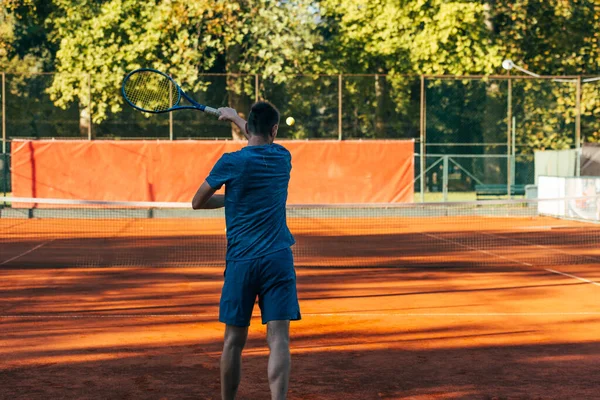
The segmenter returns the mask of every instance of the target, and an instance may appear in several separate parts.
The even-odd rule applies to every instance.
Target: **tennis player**
[[[248,145],[239,151],[225,154],[219,159],[192,200],[193,209],[225,207],[227,234],[227,250],[225,276],[220,303],[219,320],[226,324],[221,364],[221,393],[224,400],[234,399],[241,379],[241,355],[246,341],[254,304],[257,296],[263,324],[267,324],[267,341],[270,351],[268,363],[268,376],[272,400],[286,399],[291,365],[289,342],[289,321],[301,319],[296,288],[296,279],[291,248],[295,241],[286,224],[286,204],[291,167],[291,155],[284,147],[273,143],[277,133],[280,116],[278,110],[269,102],[258,102],[251,107],[247,123],[233,108],[220,108],[220,120],[231,121],[243,132],[248,140]],[[214,194],[225,184],[225,195]]]

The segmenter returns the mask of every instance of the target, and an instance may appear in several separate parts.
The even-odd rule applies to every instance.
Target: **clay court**
[[[600,225],[541,216],[522,206],[412,206],[393,208],[289,208],[289,224],[297,239],[295,254],[303,320],[292,324],[293,365],[289,399],[590,399],[597,396],[597,377],[600,373],[600,306]],[[0,223],[3,240],[0,245],[1,304],[0,371],[4,398],[219,399],[219,360],[223,328],[217,319],[225,250],[224,221],[216,213],[188,219],[178,214],[131,216],[131,210],[105,210],[100,215],[87,210],[28,209],[4,209]],[[244,359],[240,399],[268,399],[267,349],[256,306]]]

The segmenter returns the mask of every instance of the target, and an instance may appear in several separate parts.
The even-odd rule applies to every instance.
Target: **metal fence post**
[[[5,79],[6,75],[5,72],[2,72],[2,154],[6,154],[6,139],[7,141],[6,134],[6,102],[5,97],[6,92],[5,87]]]
[[[426,172],[425,169],[426,164],[425,161],[425,147],[426,135],[425,128],[426,130],[425,117],[425,79],[424,75],[421,75],[420,92],[420,201],[424,203],[425,181]]]
[[[92,140],[92,110],[91,81],[91,74],[88,73],[88,140]]]
[[[443,159],[443,201],[446,202],[448,201],[448,186],[449,164],[449,156],[444,154]]]
[[[581,147],[581,111],[582,81],[581,76],[578,75],[576,85],[576,125],[575,138],[576,160],[576,176],[580,176],[580,169]]]
[[[515,183],[516,177],[516,117],[512,116],[512,144],[511,177],[511,183],[514,187]]]
[[[342,141],[343,137],[342,122],[343,121],[342,114],[343,99],[342,96],[342,85],[343,83],[342,74],[339,74],[338,77],[338,140]]]
[[[509,70],[508,75],[508,90],[507,119],[506,124],[507,122],[507,195],[510,200],[511,196],[511,178],[512,174],[511,167],[511,143],[512,133],[511,135],[512,128],[511,124],[513,119],[512,112],[512,81]]]

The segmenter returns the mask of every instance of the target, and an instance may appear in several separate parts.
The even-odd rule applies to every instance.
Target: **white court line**
[[[596,312],[500,312],[478,313],[355,313],[357,312],[347,313],[342,312],[338,313],[324,313],[302,314],[302,316],[325,316],[329,317],[344,316],[362,316],[366,317],[383,316],[395,316],[418,317],[427,317],[431,316],[440,317],[465,317],[510,316],[565,316],[588,315],[597,316],[595,315],[600,315],[600,311]]]
[[[488,251],[482,250],[450,240],[432,234],[422,233],[423,235],[454,244],[482,253],[530,267],[536,267],[532,264],[516,260],[493,253]],[[486,235],[506,240],[510,240],[522,243],[531,246],[536,246],[545,249],[565,254],[573,257],[577,256],[551,247],[550,247],[510,238],[483,232],[480,232]],[[551,269],[543,269],[546,271],[556,274],[558,274],[573,278],[578,280],[598,286],[600,286],[599,283],[576,276]],[[595,260],[599,260],[594,257],[581,256],[581,257],[594,259]]]
[[[596,262],[600,261],[599,257],[590,256],[582,255],[576,255],[550,246],[542,245],[521,240],[507,237],[499,235],[486,232],[481,232],[482,234],[515,242],[544,249],[552,251],[573,257],[579,257],[595,261]]]
[[[586,259],[590,259],[596,261],[600,261],[600,258],[594,257],[595,256],[576,255],[569,253],[565,251],[548,246],[533,243],[517,239],[504,237],[499,235],[489,233],[481,232],[486,235],[523,244],[540,248],[546,250],[552,251],[573,257],[580,257]],[[600,284],[594,281],[589,280],[578,276],[566,273],[552,269],[545,268],[546,271],[556,274],[559,274],[565,276],[584,282],[589,283],[593,285],[600,286]]]
[[[584,282],[589,283],[593,285],[600,286],[600,283],[583,278],[570,274],[559,271],[558,271],[551,269],[547,269],[545,270],[553,273],[562,275],[576,279]]]
[[[446,239],[432,234],[422,232],[420,233],[424,235],[436,239],[443,241],[448,242],[454,245],[458,245],[469,249],[473,251],[479,252],[488,255],[492,256],[512,262],[530,267],[533,267],[533,265],[525,262],[523,262],[506,257],[487,251],[483,250],[470,246],[451,240]]]
[[[16,256],[2,262],[0,265],[3,265],[22,257],[54,241],[56,239],[52,239],[52,240],[47,241],[36,246]]]
[[[600,311],[595,312],[511,312],[467,313],[369,313],[351,312],[329,313],[303,313],[301,317],[409,317],[491,317],[514,316],[600,316]],[[76,314],[54,315],[24,315],[15,314],[11,315],[0,315],[0,319],[89,319],[132,318],[197,318],[201,317],[208,318],[218,318],[218,314],[116,314],[112,315],[108,314],[90,314],[86,315]],[[253,316],[254,320],[260,318],[259,316]]]

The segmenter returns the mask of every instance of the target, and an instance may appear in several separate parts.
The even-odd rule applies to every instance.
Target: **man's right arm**
[[[213,167],[209,175],[199,188],[192,200],[192,205],[193,209],[211,209],[224,207],[225,200],[224,195],[218,195],[214,193],[218,190],[231,179],[231,175],[234,168],[232,161],[231,155],[226,153],[221,157]]]
[[[213,194],[217,191],[214,189],[205,181],[200,187],[196,193],[192,201],[192,209],[211,209],[220,208],[224,207],[224,195]]]

